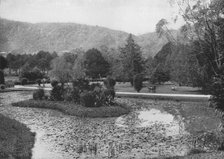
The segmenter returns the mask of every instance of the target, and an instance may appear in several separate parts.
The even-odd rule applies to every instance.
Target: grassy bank
[[[30,130],[24,125],[15,120],[8,118],[0,114],[0,158],[3,159],[8,159],[6,158],[15,159],[30,159],[32,155],[31,150],[33,147],[35,138],[35,134],[30,132]]]
[[[46,100],[27,100],[19,102],[15,103],[12,103],[13,106],[22,107],[26,107],[45,108],[58,110],[66,114],[81,117],[89,117],[93,118],[98,117],[117,117],[122,115],[127,114],[130,112],[130,108],[127,107],[121,104],[114,105],[112,106],[92,107],[93,108],[87,107],[85,107],[81,105],[67,102],[46,101],[44,101]]]

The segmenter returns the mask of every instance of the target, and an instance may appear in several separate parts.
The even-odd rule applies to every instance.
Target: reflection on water
[[[133,126],[137,128],[140,127],[151,127],[156,125],[161,127],[161,129],[165,134],[166,136],[175,135],[187,134],[187,132],[185,130],[184,123],[181,118],[180,116],[173,116],[173,115],[166,112],[162,112],[161,110],[155,109],[149,109],[151,110],[147,110],[137,111],[133,112],[128,115],[125,115],[121,117],[117,118],[116,123],[117,126],[124,127],[133,127]]]
[[[0,93],[0,104],[3,103],[5,104],[3,105],[7,105],[13,103],[11,102],[16,102],[24,100],[28,100],[28,99],[32,98],[32,91],[22,91],[18,92],[14,92]]]
[[[46,158],[53,159],[60,159],[61,157],[61,159],[64,157],[59,153],[55,152],[51,152],[49,149],[49,144],[43,142],[42,139],[45,133],[43,132],[39,132],[41,131],[36,130],[36,139],[35,144],[33,150],[32,159],[48,159]]]
[[[81,157],[85,158],[86,156],[94,158],[108,158],[108,155],[113,155],[119,158],[151,158],[161,156],[170,156],[185,155],[188,151],[187,143],[183,139],[187,133],[185,131],[181,118],[156,109],[142,110],[133,112],[128,115],[117,118],[96,118],[92,119],[88,118],[84,119],[66,115],[57,111],[45,109],[12,107],[9,105],[0,108],[0,113],[8,116],[26,124],[33,132],[36,132],[36,141],[33,150],[33,155],[32,159],[71,159]],[[6,103],[14,102],[19,100],[31,98],[31,94],[23,94],[16,92],[18,93],[9,93],[2,96]],[[97,155],[92,157],[91,147],[92,142],[97,146]],[[82,149],[86,153],[80,153],[80,144]],[[182,123],[183,128],[180,127]]]

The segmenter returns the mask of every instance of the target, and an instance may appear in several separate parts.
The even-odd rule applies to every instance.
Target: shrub
[[[41,84],[41,79],[37,79],[36,82],[40,87]]]
[[[44,99],[45,95],[44,90],[43,89],[39,89],[35,91],[34,91],[33,95],[33,99],[36,100],[40,100]]]
[[[73,87],[71,94],[73,103],[74,102],[79,103],[80,101],[80,92],[78,88],[76,87],[74,89]]]
[[[0,89],[3,90],[5,89],[5,85],[4,84],[0,84]]]
[[[99,107],[109,105],[113,105],[114,103],[115,91],[112,89],[103,89],[100,87],[94,87],[96,88],[92,91],[85,92],[80,95],[80,101],[83,106],[90,107]]]
[[[21,80],[21,84],[24,85],[26,85],[28,83],[28,79],[26,78],[22,78]]]
[[[114,87],[116,83],[116,82],[112,77],[108,76],[104,81],[104,84],[107,89],[114,89]]]
[[[92,91],[97,87],[101,88],[103,86],[99,83],[92,83],[89,87],[90,90]]]
[[[196,154],[205,153],[206,151],[199,149],[191,149],[188,153],[188,155],[192,155]]]
[[[73,90],[69,87],[67,88],[63,91],[63,97],[65,101],[70,101],[68,102],[73,101],[73,96],[72,92],[73,94]]]
[[[62,101],[63,99],[63,88],[61,86],[57,85],[55,86],[54,86],[50,94],[50,100],[57,101]]]
[[[138,92],[142,89],[143,85],[143,78],[141,74],[138,74],[134,76],[133,83],[135,90]]]
[[[105,100],[105,104],[108,105],[113,105],[114,103],[115,92],[114,89],[106,89],[102,91],[104,92],[103,93]]]
[[[6,88],[10,88],[15,86],[13,85],[15,85],[13,81],[6,81],[5,84]]]
[[[78,80],[74,80],[73,83],[73,88],[76,88],[80,90],[80,92],[82,92],[86,90],[89,90],[89,81],[84,79],[76,79]]]
[[[93,91],[88,91],[90,92],[85,92],[81,93],[80,97],[80,101],[83,106],[88,107],[95,107],[95,95]]]
[[[51,82],[51,86],[54,87],[58,85],[58,81],[56,80],[52,80]]]
[[[95,100],[94,106],[97,107],[98,107],[102,106],[106,104],[106,97],[104,93],[102,88],[100,87],[95,87],[93,91],[92,90]]]
[[[15,81],[14,84],[17,85],[21,85],[21,81]]]

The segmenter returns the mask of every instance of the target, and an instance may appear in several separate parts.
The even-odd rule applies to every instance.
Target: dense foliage
[[[31,54],[33,55],[27,54],[17,54],[12,51],[11,53],[7,54],[7,58],[9,65],[9,74],[15,73],[14,74],[18,75],[21,70],[21,69],[25,67],[30,69],[31,70],[35,68],[35,67],[41,70],[42,73],[48,72],[51,69],[50,66],[52,59],[53,59],[58,56],[57,55],[54,51],[54,53],[44,52],[46,51],[40,51],[36,54]]]
[[[182,26],[180,30],[185,40],[188,44],[188,49],[190,46],[190,56],[193,60],[186,59],[188,65],[187,67],[187,72],[183,71],[189,77],[191,78],[191,81],[195,87],[195,85],[204,88],[202,89],[208,93],[211,93],[214,97],[214,101],[217,105],[217,107],[223,106],[223,102],[224,97],[222,92],[223,86],[222,82],[224,73],[223,69],[224,67],[224,61],[223,57],[224,53],[224,43],[223,45],[224,37],[224,17],[223,19],[224,11],[224,0],[213,0],[209,1],[197,0],[175,0],[170,3],[176,3],[179,7],[180,11],[179,13],[183,18],[186,22],[184,26]],[[157,24],[157,33],[161,32],[170,33],[166,26],[167,25],[166,21],[162,20]],[[169,41],[178,45],[179,45],[179,42],[171,40]]]
[[[35,68],[31,70],[29,68],[28,70],[24,69],[21,71],[20,78],[25,78],[29,80],[30,81],[36,81],[37,79],[41,79],[45,76],[44,75],[38,68]]]
[[[154,84],[157,83],[162,84],[160,83],[168,81],[170,80],[170,76],[169,71],[165,70],[165,68],[164,68],[160,65],[159,65],[155,68],[154,72],[152,72],[150,79],[150,83]]]
[[[0,70],[1,70],[5,69],[8,65],[8,61],[6,60],[7,59],[2,56],[0,56]]]
[[[87,51],[84,56],[84,67],[86,70],[86,75],[92,78],[97,78],[104,77],[108,74],[109,70],[109,64],[104,58],[99,50],[93,48]]]
[[[38,100],[48,99],[52,101],[65,101],[79,104],[79,103],[87,107],[96,107],[114,105],[115,103],[114,104],[115,91],[113,90],[111,86],[110,89],[106,89],[102,87],[102,85],[98,83],[94,83],[90,84],[88,80],[82,79],[78,79],[73,81],[72,86],[69,85],[63,86],[60,84],[55,80],[51,82],[52,86],[53,87],[51,92],[50,93],[50,97],[45,96],[44,92],[41,88],[33,93],[33,99]],[[116,85],[113,81],[112,86]]]
[[[3,69],[5,69],[8,65],[8,63],[6,59],[2,56],[0,56],[0,84],[4,84],[5,82]]]

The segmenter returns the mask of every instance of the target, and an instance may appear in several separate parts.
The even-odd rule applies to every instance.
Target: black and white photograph
[[[0,0],[0,159],[224,159],[224,0]]]

